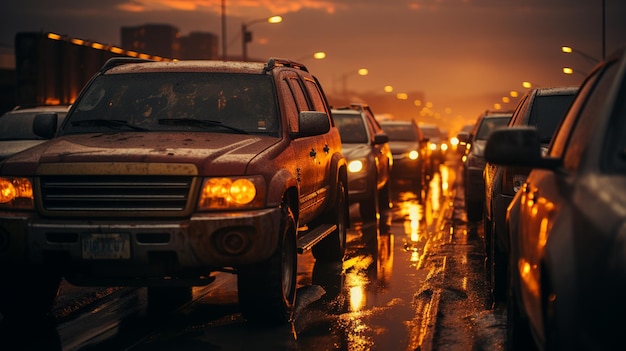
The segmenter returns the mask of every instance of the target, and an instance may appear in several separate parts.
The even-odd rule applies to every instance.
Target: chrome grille
[[[40,186],[43,210],[48,211],[95,211],[107,213],[125,211],[157,212],[184,211],[187,207],[190,196],[190,191],[194,177],[182,176],[145,176],[141,175],[125,176],[114,176],[110,175],[98,176],[91,175],[71,176],[63,175],[61,176],[41,176],[40,181]]]

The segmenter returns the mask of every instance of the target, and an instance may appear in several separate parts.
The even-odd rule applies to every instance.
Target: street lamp
[[[579,71],[580,70],[575,70],[574,68],[570,67],[563,67],[562,70],[563,73],[567,75],[571,75],[574,73],[580,74],[580,75],[584,76],[588,75],[584,73]]]
[[[580,55],[583,57],[587,60],[594,64],[597,64],[600,60],[584,52],[577,49],[576,50],[571,47],[567,46],[562,46],[560,50],[564,53],[575,53]]]
[[[319,51],[312,54],[309,54],[298,58],[294,61],[301,62],[311,58],[318,60],[320,60],[326,58],[327,54],[323,51]]]
[[[282,16],[271,16],[273,17],[259,19],[251,21],[246,23],[242,23],[241,31],[242,35],[242,60],[246,62],[248,58],[247,51],[247,43],[252,41],[252,32],[248,31],[248,27],[255,23],[266,22],[273,24],[282,22]]]

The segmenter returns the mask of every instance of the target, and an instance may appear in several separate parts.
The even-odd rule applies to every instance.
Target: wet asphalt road
[[[393,207],[390,212],[381,216],[380,223],[362,223],[355,204],[352,209],[352,227],[348,233],[347,255],[343,265],[317,265],[309,252],[299,256],[299,284],[296,317],[292,325],[266,328],[248,325],[238,311],[235,275],[219,273],[215,282],[206,287],[194,288],[194,301],[173,310],[156,314],[147,309],[146,288],[81,288],[64,284],[52,317],[25,316],[23,321],[0,321],[5,337],[1,345],[22,345],[13,349],[53,350],[277,350],[502,350],[504,339],[504,315],[501,310],[492,309],[483,268],[482,233],[480,223],[466,223],[456,165],[448,164],[433,180],[425,201],[420,201],[412,189],[396,184],[392,190]]]

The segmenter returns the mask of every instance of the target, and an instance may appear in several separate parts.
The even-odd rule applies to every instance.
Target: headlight
[[[363,160],[353,160],[348,162],[348,171],[352,173],[356,173],[361,172],[365,169],[365,161]]]
[[[7,209],[34,209],[34,200],[32,183],[28,178],[6,177],[0,177],[0,208]]]
[[[209,178],[204,181],[201,191],[198,204],[199,210],[212,210],[260,208],[264,205],[265,199],[265,182],[261,176],[245,177],[232,178],[228,177],[214,178]]]
[[[418,151],[414,150],[413,150],[408,153],[408,157],[409,159],[414,160],[418,159],[419,155]]]
[[[429,149],[433,151],[437,150],[437,145],[433,143],[430,143],[429,145]]]

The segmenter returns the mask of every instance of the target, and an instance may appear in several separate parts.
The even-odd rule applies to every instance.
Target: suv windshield
[[[384,131],[388,136],[390,140],[397,141],[418,141],[418,136],[415,131],[411,124],[392,124],[382,123],[381,125]]]
[[[243,133],[258,133],[278,136],[278,110],[274,95],[271,77],[266,75],[184,72],[167,72],[162,73],[128,74],[111,74],[98,77],[79,100],[74,110],[63,127],[63,134],[116,131],[210,131]],[[174,123],[179,118],[182,123]]]
[[[333,118],[340,133],[342,143],[368,143],[368,138],[361,115],[359,114],[333,112]]]

